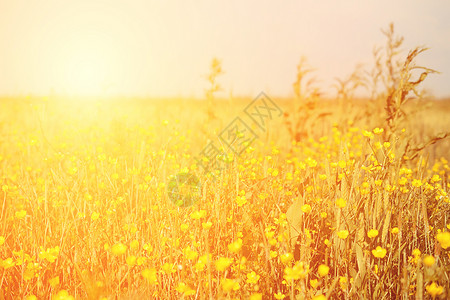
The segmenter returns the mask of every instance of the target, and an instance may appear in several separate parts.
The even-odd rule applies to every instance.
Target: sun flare
[[[61,72],[63,75],[63,85],[68,93],[77,96],[96,96],[102,93],[107,82],[108,73],[108,65],[106,62],[105,53],[107,53],[107,49],[90,49],[85,45],[79,49],[69,49],[68,53],[61,65]]]

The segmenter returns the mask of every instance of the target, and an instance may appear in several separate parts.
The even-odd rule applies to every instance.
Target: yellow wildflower
[[[218,271],[224,271],[231,265],[232,261],[230,258],[220,257],[219,259],[215,261],[215,266]]]
[[[435,260],[436,261],[434,257],[430,255],[427,255],[423,260],[424,265],[429,267],[435,264]]]
[[[130,248],[134,250],[138,249],[139,247],[139,241],[135,239],[130,243]]]
[[[236,241],[228,245],[228,248],[230,252],[236,253],[240,251],[242,247],[243,242],[241,238],[238,238]]]
[[[164,263],[161,269],[162,269],[163,272],[167,274],[171,274],[176,272],[175,268],[174,268],[173,264],[168,263]]]
[[[320,283],[319,283],[317,279],[313,279],[309,281],[311,282],[310,283],[311,287],[316,288],[318,287]]]
[[[178,292],[183,294],[183,296],[188,296],[193,295],[195,294],[195,290],[194,290],[190,287],[184,283],[182,282],[181,281],[175,289]]]
[[[433,297],[433,299],[442,294],[443,294],[444,290],[444,287],[438,285],[434,282],[427,286],[426,285],[426,289],[429,294]]]
[[[127,250],[127,246],[122,243],[117,243],[111,247],[111,251],[113,255],[117,256],[125,254],[125,253]]]
[[[326,276],[327,275],[329,271],[329,267],[327,265],[321,264],[318,268],[318,274],[322,277]]]
[[[94,221],[98,219],[99,219],[100,214],[97,212],[93,212],[91,215],[91,220]]]
[[[66,290],[62,290],[57,293],[57,294],[52,297],[52,300],[74,300],[75,298],[69,294]]]
[[[141,273],[142,277],[146,279],[150,284],[156,284],[157,282],[157,272],[155,268],[150,268],[152,269],[145,269],[141,271]]]
[[[50,279],[49,280],[49,284],[54,288],[60,283],[59,276],[55,276],[57,277],[54,277]]]
[[[249,299],[250,300],[262,300],[262,293],[255,293],[251,295]]]
[[[306,204],[302,206],[301,209],[304,213],[310,213],[312,209],[310,205],[308,204]]]
[[[247,278],[246,282],[251,284],[255,284],[259,281],[260,277],[260,276],[255,273],[257,272],[252,271],[252,272],[247,274]]]
[[[126,261],[127,265],[132,266],[136,265],[137,258],[136,257],[136,256],[131,255],[133,256],[128,256],[126,259]]]
[[[289,253],[286,253],[282,255],[280,255],[281,262],[285,264],[286,264],[294,259],[294,257],[292,253],[288,252]]]
[[[346,200],[342,198],[338,198],[336,201],[336,206],[339,208],[343,208],[347,205],[347,201]]]
[[[372,254],[377,258],[384,258],[386,256],[387,250],[382,248],[383,247],[377,246],[376,249],[372,250]]]
[[[212,222],[208,221],[206,222],[202,222],[202,225],[203,229],[208,230],[211,228],[212,224]]]
[[[194,212],[190,214],[190,217],[195,220],[197,220],[205,217],[206,215],[206,211],[204,210],[200,210],[198,211],[194,211]]]
[[[22,220],[26,217],[27,213],[25,210],[22,210],[15,212],[15,217],[18,219]]]
[[[347,230],[342,230],[337,232],[338,237],[342,239],[346,239],[348,237],[349,233],[349,231]]]
[[[443,249],[446,249],[450,247],[450,232],[441,232],[436,235],[436,239],[440,244]]]
[[[221,286],[224,292],[229,292],[232,290],[239,290],[240,286],[238,282],[236,280],[227,278],[223,278],[221,281]]]
[[[377,231],[379,230],[373,229],[372,229],[368,231],[367,235],[369,238],[373,238],[377,237],[379,232]]]
[[[284,293],[279,292],[275,294],[274,293],[274,298],[280,300],[284,299],[286,296],[287,295],[282,294]]]

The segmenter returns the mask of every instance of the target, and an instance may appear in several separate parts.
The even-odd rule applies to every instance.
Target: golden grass
[[[448,290],[449,255],[436,240],[438,232],[448,232],[449,202],[447,192],[449,187],[448,140],[427,148],[413,160],[402,161],[396,144],[410,135],[419,140],[425,140],[441,129],[450,128],[448,119],[434,117],[443,114],[442,103],[429,102],[431,107],[409,122],[396,141],[384,145],[384,132],[365,126],[376,118],[335,123],[341,116],[333,115],[312,129],[313,137],[292,142],[283,118],[273,119],[265,134],[240,156],[234,156],[229,168],[215,179],[206,177],[193,159],[206,144],[206,130],[221,132],[221,126],[239,114],[249,101],[238,102],[231,109],[226,102],[217,101],[222,122],[208,123],[200,103],[119,101],[82,104],[20,99],[2,102],[1,152],[2,204],[0,235],[5,238],[0,247],[2,266],[0,270],[2,297],[19,298],[31,295],[44,299],[64,289],[77,298],[124,297],[132,298],[142,295],[161,298],[189,297],[192,292],[200,298],[245,297],[260,293],[266,297],[299,295],[308,298],[321,294],[333,297],[388,297],[413,294],[434,282]],[[184,167],[199,175],[202,183],[202,196],[194,206],[179,209],[168,199],[166,189],[170,176],[182,172]],[[319,264],[330,267],[327,276],[318,275]],[[428,254],[436,260],[429,266],[423,264]],[[349,117],[365,108],[352,106]],[[330,103],[321,103],[317,110],[330,109]],[[369,230],[378,230],[378,235],[368,238]],[[349,233],[344,240],[338,237],[346,229]],[[283,109],[289,112],[289,103],[281,102]],[[387,252],[372,253],[379,246]],[[298,238],[298,246],[290,240],[294,236]],[[292,203],[298,203],[295,209],[287,210]]]

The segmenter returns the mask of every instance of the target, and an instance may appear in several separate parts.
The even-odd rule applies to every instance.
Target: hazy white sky
[[[219,57],[226,73],[220,78],[226,97],[230,91],[235,95],[256,95],[263,90],[271,95],[284,96],[292,95],[292,83],[295,78],[296,66],[301,56],[306,56],[310,65],[315,68],[322,87],[329,90],[334,77],[343,77],[351,73],[357,63],[372,63],[372,47],[385,41],[379,28],[386,28],[393,21],[397,32],[405,37],[404,51],[418,45],[425,45],[431,48],[418,60],[422,64],[438,70],[443,74],[428,76],[426,85],[436,96],[450,96],[450,1],[384,1],[343,1],[264,1],[214,1],[208,0],[160,1],[76,0],[72,1],[54,0],[0,0],[0,94],[48,94],[52,87],[57,93],[84,94],[104,92],[111,94],[150,96],[202,96],[207,84],[205,79],[212,57]]]

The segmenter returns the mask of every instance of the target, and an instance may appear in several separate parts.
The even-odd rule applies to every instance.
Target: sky
[[[424,86],[436,97],[450,97],[450,1],[390,1],[386,0],[370,1],[348,0],[304,1],[242,1],[182,0],[178,1],[110,0],[99,1],[91,0],[0,0],[0,95],[46,95],[53,93],[68,95],[119,95],[149,97],[202,97],[208,85],[206,79],[211,61],[215,56],[221,60],[224,74],[217,79],[222,87],[219,96],[251,96],[263,91],[270,95],[287,97],[293,95],[292,84],[295,80],[297,63],[305,56],[324,93],[332,96],[334,79],[348,76],[358,63],[371,68],[373,47],[386,43],[381,30],[393,22],[397,33],[405,37],[403,57],[412,47],[424,45],[431,49],[419,56],[419,64],[438,70],[441,74],[428,76]]]

